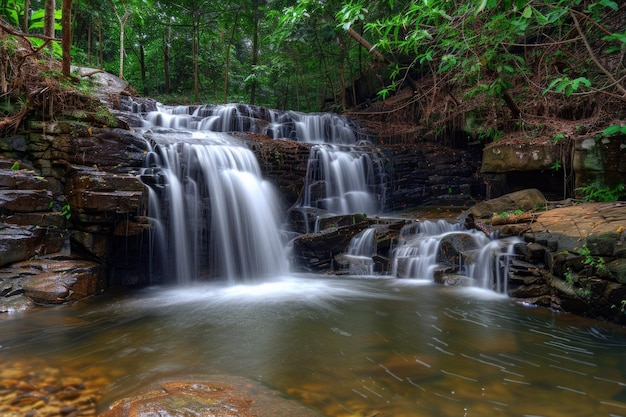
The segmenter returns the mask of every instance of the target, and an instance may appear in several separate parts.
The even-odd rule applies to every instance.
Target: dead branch
[[[621,98],[622,100],[626,100],[626,90],[614,77],[599,61],[595,55],[588,41],[583,32],[577,17],[575,13],[570,10],[570,14],[573,20],[575,26],[589,54],[591,59],[600,71],[602,71],[609,79],[613,83],[614,83],[617,89],[624,94]]]

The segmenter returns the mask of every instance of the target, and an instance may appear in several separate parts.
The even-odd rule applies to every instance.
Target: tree
[[[44,31],[43,32],[44,35],[49,38],[55,38],[55,19],[56,5],[55,0],[46,0],[45,3]]]
[[[119,77],[124,79],[124,64],[125,48],[124,44],[125,38],[125,28],[129,18],[131,15],[131,11],[124,2],[122,6],[124,12],[122,16],[120,11],[113,1],[113,0],[110,1],[112,9],[119,24],[120,33],[119,42]]]
[[[62,72],[66,77],[70,77],[71,61],[71,14],[72,0],[63,0],[62,9]]]

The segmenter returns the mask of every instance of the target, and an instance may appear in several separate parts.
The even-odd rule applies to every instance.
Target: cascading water
[[[261,177],[259,166],[253,154],[235,138],[220,131],[250,131],[312,143],[305,184],[299,204],[302,210],[312,209],[315,218],[321,213],[340,214],[359,213],[376,214],[384,211],[384,198],[388,180],[383,165],[384,157],[367,143],[359,142],[354,129],[346,120],[336,115],[276,111],[258,107],[233,104],[232,105],[164,108],[146,115],[146,126],[151,129],[147,135],[156,145],[148,160],[158,179],[152,187],[151,212],[155,218],[155,246],[160,248],[159,262],[162,270],[182,282],[206,273],[223,276],[234,281],[264,275],[281,275],[288,272],[279,227],[281,221],[275,192]],[[515,241],[492,240],[481,233],[464,230],[462,225],[441,220],[437,222],[425,221],[403,231],[403,240],[393,251],[392,276],[434,280],[435,271],[452,272],[472,278],[477,286],[506,293],[506,271]],[[375,247],[371,247],[375,232],[373,227],[354,237],[347,254],[352,274],[369,275],[373,274]]]
[[[280,237],[276,198],[262,178],[255,157],[232,136],[210,132],[242,131],[263,133],[275,138],[284,138],[318,144],[312,147],[307,185],[303,191],[303,207],[315,206],[333,213],[377,213],[383,208],[384,190],[380,179],[386,179],[381,163],[376,161],[370,149],[356,145],[356,129],[344,118],[331,114],[307,114],[291,111],[284,112],[253,106],[229,104],[219,105],[161,107],[144,115],[147,135],[157,146],[148,159],[152,171],[158,170],[160,181],[155,184],[151,193],[153,200],[160,199],[159,203],[151,202],[151,212],[156,224],[154,242],[160,253],[157,257],[164,272],[183,282],[206,272],[227,277],[232,280],[267,274],[283,273],[286,269]],[[325,184],[324,198],[312,202],[310,190],[320,184]]]
[[[505,238],[507,239],[492,240],[482,247],[473,261],[467,265],[467,271],[469,276],[473,278],[476,286],[485,289],[493,290],[499,293],[506,294],[508,290],[508,273],[511,260],[515,255],[514,250],[515,244],[523,241],[518,238]]]
[[[349,272],[353,275],[374,275],[374,263],[372,257],[376,254],[377,248],[375,237],[376,229],[374,228],[368,228],[357,234],[351,239],[347,255],[345,256],[349,263]]]
[[[146,137],[157,145],[146,160],[159,179],[152,187],[150,208],[152,216],[158,225],[155,229],[155,241],[158,252],[154,254],[165,274],[173,277],[179,282],[188,282],[205,273],[224,277],[232,281],[248,280],[260,276],[285,274],[288,270],[279,228],[280,224],[278,202],[274,191],[270,184],[262,179],[260,169],[253,153],[231,136],[221,133],[206,132],[162,131],[156,130],[146,132]]]
[[[403,240],[394,251],[393,256],[393,268],[392,272],[393,276],[407,278],[416,278],[429,280],[433,280],[434,270],[438,266],[437,259],[441,242],[444,237],[453,233],[458,233],[462,230],[460,224],[453,224],[444,220],[434,221],[425,221],[404,228],[401,233]]]
[[[330,213],[338,214],[361,213],[372,214],[379,213],[383,210],[385,189],[383,184],[378,183],[374,178],[381,175],[382,169],[379,163],[379,159],[374,159],[377,155],[369,150],[356,147],[342,147],[335,145],[316,145],[311,150],[308,165],[307,176],[302,196],[301,207],[313,207],[325,210]],[[323,186],[323,193],[319,193],[319,186]]]
[[[444,272],[471,278],[471,285],[501,293],[506,294],[507,290],[508,271],[511,259],[515,256],[514,245],[522,240],[516,238],[498,239],[493,240],[480,232],[467,230],[459,223],[453,224],[444,220],[434,221],[426,221],[405,227],[402,233],[403,239],[393,252],[393,276],[405,278],[415,278],[429,280],[433,280],[437,268],[441,268]]]

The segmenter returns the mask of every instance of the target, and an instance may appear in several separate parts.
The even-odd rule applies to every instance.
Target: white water
[[[374,228],[368,228],[355,235],[351,240],[346,258],[349,262],[350,274],[361,276],[374,274],[374,263],[372,257],[376,254],[377,248],[377,244],[375,239],[376,229]]]
[[[403,235],[404,239],[393,252],[393,268],[392,275],[401,278],[418,278],[433,281],[435,270],[442,265],[440,260],[442,256],[442,242],[447,239],[467,240],[464,244],[468,253],[459,253],[457,265],[446,264],[442,266],[456,269],[456,274],[464,274],[471,278],[474,286],[480,288],[494,291],[501,294],[506,294],[508,290],[507,284],[510,261],[514,256],[514,246],[521,239],[513,238],[491,240],[481,232],[465,230],[460,223],[453,224],[444,220],[434,221],[423,221],[418,224],[405,227]]]
[[[513,251],[515,243],[520,242],[520,238],[508,238],[506,239],[492,240],[482,247],[474,263],[467,265],[468,275],[474,278],[477,287],[496,291],[498,293],[506,294],[508,290],[508,273],[510,261],[514,255]]]
[[[164,107],[160,111],[147,114],[146,125],[153,128],[149,136],[158,145],[153,156],[147,158],[155,167],[160,166],[160,175],[163,180],[152,192],[151,212],[155,220],[155,237],[162,269],[182,283],[205,274],[223,276],[232,281],[247,280],[260,276],[283,275],[288,269],[280,233],[281,215],[274,190],[263,180],[255,156],[235,138],[219,131],[252,131],[316,144],[311,149],[306,179],[299,206],[315,215],[321,210],[330,214],[381,213],[384,208],[386,178],[380,156],[366,144],[356,144],[357,137],[352,126],[340,116],[329,114],[304,114],[291,111],[285,112],[238,104],[220,106],[178,107]],[[436,268],[455,268],[472,279],[477,287],[505,293],[509,262],[515,240],[491,240],[482,234],[464,230],[462,225],[441,220],[437,222],[425,221],[404,230],[404,240],[394,249],[392,276],[433,281]],[[353,240],[348,256],[352,275],[373,275],[375,247],[351,247],[373,241],[374,232],[372,228]],[[442,240],[470,239],[473,250],[459,255],[455,265],[450,265],[450,259],[442,259]],[[154,125],[165,126],[169,131],[159,131]],[[153,201],[158,195],[162,201]]]
[[[346,214],[357,213],[376,214],[382,211],[384,203],[384,185],[376,183],[375,176],[380,175],[382,168],[373,161],[371,150],[357,147],[344,148],[333,145],[317,145],[312,148],[308,163],[307,176],[303,192],[301,206],[319,208],[335,214]],[[312,196],[320,183],[323,184],[324,194],[321,199],[316,199]],[[373,189],[378,189],[378,193],[374,193]]]
[[[147,136],[157,144],[153,154],[148,158],[158,169],[163,181],[157,185],[158,192],[151,192],[151,216],[156,219],[155,238],[159,252],[155,254],[165,272],[178,282],[188,282],[204,274],[218,275],[232,281],[248,280],[256,277],[286,273],[288,269],[283,243],[280,234],[279,207],[275,191],[269,183],[262,179],[260,169],[253,153],[228,134],[208,132],[180,133],[164,133],[146,132]]]

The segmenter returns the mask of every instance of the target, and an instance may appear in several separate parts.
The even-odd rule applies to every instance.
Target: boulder
[[[537,189],[527,189],[508,194],[489,200],[477,203],[472,208],[467,211],[475,217],[484,219],[491,218],[494,214],[510,212],[517,210],[527,211],[545,207],[547,201],[544,195]]]
[[[83,299],[100,293],[105,287],[105,281],[102,266],[94,262],[76,259],[64,259],[51,258],[14,264],[13,269],[22,276],[22,283],[25,296],[37,304],[58,304]]]
[[[349,226],[328,228],[319,233],[304,234],[294,239],[293,244],[292,255],[296,265],[306,271],[319,271],[332,269],[333,259],[335,255],[346,251],[353,236],[359,232],[368,228],[369,224],[366,220]]]
[[[210,376],[202,378],[197,377],[186,380],[166,381],[155,384],[138,394],[118,401],[110,406],[108,410],[100,414],[99,417],[161,416],[176,417],[234,417],[271,417],[280,416],[319,417],[321,414],[261,385],[260,383],[240,377],[224,376]]]

